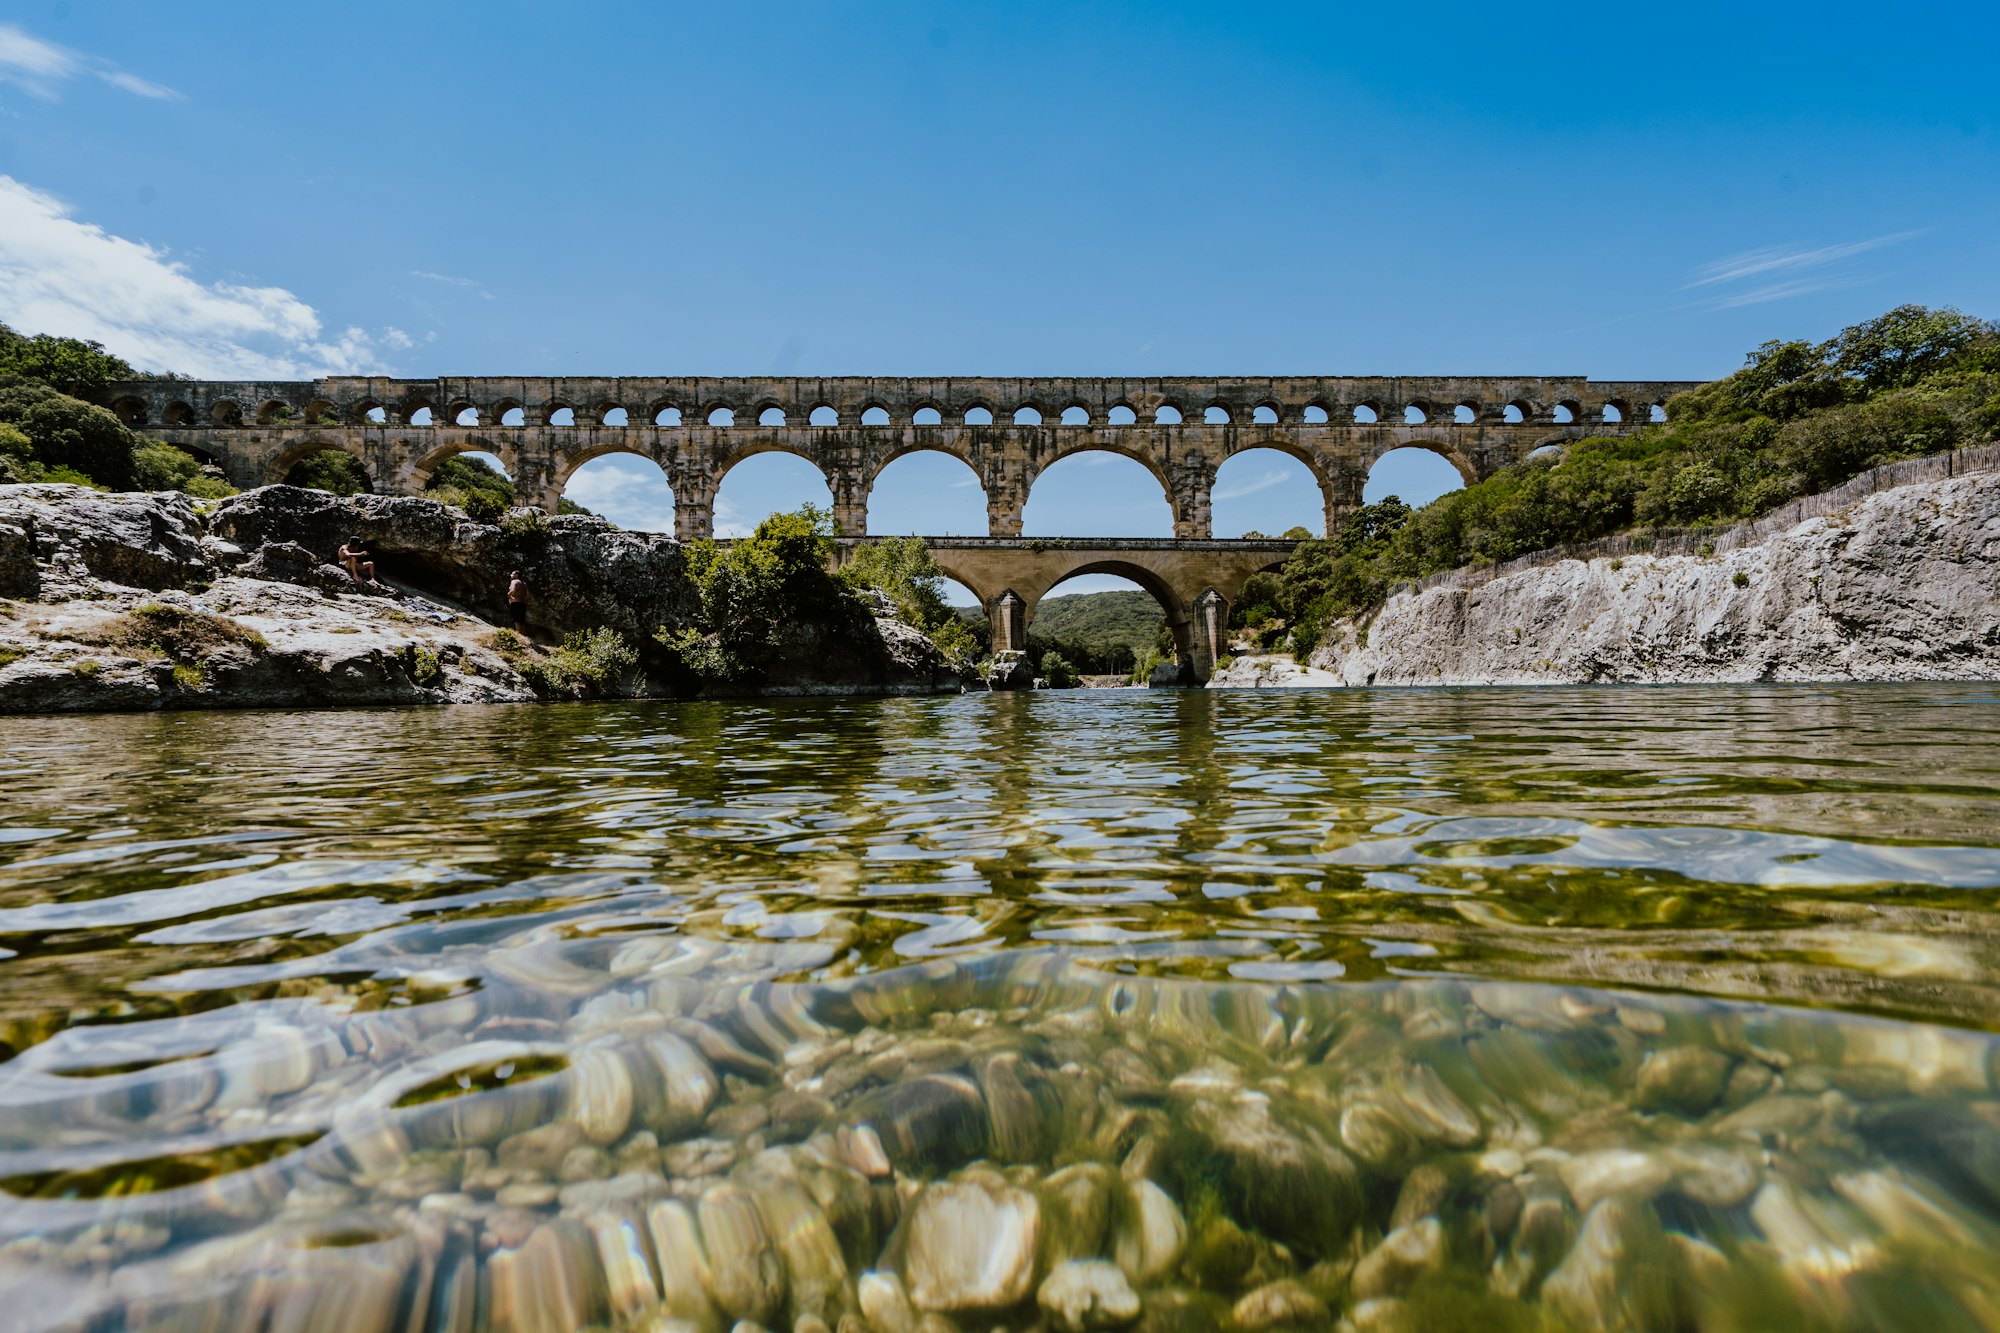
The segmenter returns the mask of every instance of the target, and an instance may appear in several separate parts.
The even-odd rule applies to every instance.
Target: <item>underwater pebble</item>
[[[943,1312],[1005,1308],[1025,1298],[1032,1284],[1039,1233],[1039,1208],[1033,1196],[1009,1186],[967,1181],[929,1185],[918,1195],[908,1221],[909,1247],[903,1263],[911,1302],[921,1310]]]
[[[1070,1260],[1056,1265],[1035,1294],[1037,1303],[1061,1333],[1090,1333],[1131,1323],[1140,1316],[1141,1303],[1121,1266],[1101,1260]]]

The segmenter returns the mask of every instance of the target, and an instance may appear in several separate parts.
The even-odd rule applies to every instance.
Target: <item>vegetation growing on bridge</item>
[[[1954,310],[1905,305],[1845,330],[1824,344],[1771,341],[1750,353],[1742,370],[1671,400],[1667,423],[1618,438],[1584,439],[1546,456],[1526,460],[1414,512],[1394,499],[1357,510],[1339,533],[1303,544],[1275,580],[1253,580],[1236,606],[1237,623],[1253,627],[1282,619],[1300,656],[1318,644],[1331,620],[1373,609],[1396,581],[1636,529],[1719,524],[1756,516],[1796,497],[1827,489],[1879,464],[1975,444],[2000,436],[2000,327]]]

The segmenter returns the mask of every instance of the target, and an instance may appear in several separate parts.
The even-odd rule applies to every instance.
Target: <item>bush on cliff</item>
[[[0,374],[0,422],[14,427],[29,441],[28,463],[41,470],[67,468],[106,488],[129,491],[136,481],[132,455],[140,441],[111,412],[62,393],[49,384],[14,374]],[[22,479],[43,480],[41,475]]]
[[[928,547],[916,536],[886,538],[858,549],[839,573],[852,586],[877,590],[888,598],[901,618],[925,633],[954,667],[966,667],[977,659],[982,649],[971,627],[944,599],[944,574]]]
[[[542,657],[516,656],[510,662],[538,694],[579,699],[598,698],[611,692],[625,674],[638,666],[638,654],[618,631],[607,626],[569,633],[558,647]]]
[[[1749,354],[1742,370],[1672,399],[1665,422],[1623,437],[1581,439],[1554,455],[1526,460],[1415,511],[1364,506],[1338,535],[1303,543],[1284,568],[1266,614],[1281,614],[1293,624],[1293,647],[1302,654],[1315,647],[1329,622],[1377,606],[1393,582],[1474,563],[1494,562],[1635,528],[1707,525],[1754,517],[1792,499],[1830,488],[1873,466],[1980,443],[2000,436],[2000,328],[1954,310],[1905,305],[1845,330],[1823,344],[1770,341]]]
[[[774,514],[763,520],[751,536],[725,545],[701,538],[687,548],[688,572],[699,602],[694,623],[677,631],[663,629],[655,636],[675,664],[700,680],[734,684],[756,684],[778,662],[790,641],[805,633],[819,636],[829,646],[865,647],[871,639],[869,613],[850,582],[828,571],[835,545],[830,515],[809,504],[797,512]]]

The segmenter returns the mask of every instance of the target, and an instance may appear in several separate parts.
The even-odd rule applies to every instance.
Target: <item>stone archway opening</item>
[[[987,496],[976,472],[962,459],[939,450],[917,450],[895,458],[877,473],[867,497],[867,531],[869,535],[988,536]]]
[[[1252,448],[1233,455],[1219,467],[1211,495],[1213,534],[1222,538],[1280,536],[1302,529],[1307,536],[1325,536],[1326,506],[1322,484],[1307,465],[1292,454],[1276,448]]]
[[[1387,451],[1371,466],[1363,491],[1363,502],[1374,503],[1393,495],[1414,508],[1420,508],[1448,493],[1463,489],[1467,483],[1457,466],[1438,451],[1421,446],[1410,446]]]
[[[471,517],[483,521],[495,520],[515,504],[515,491],[512,477],[500,458],[483,450],[463,450],[446,454],[431,461],[423,486],[425,497],[461,508]]]
[[[1042,470],[1033,482],[1023,513],[1022,535],[1060,537],[1174,537],[1174,512],[1161,480],[1144,464],[1128,456],[1106,450],[1088,450],[1066,456]]]
[[[561,514],[583,514],[599,517],[628,532],[675,533],[675,496],[667,476],[652,458],[637,453],[611,452],[588,459],[569,473],[563,484],[557,512]]]
[[[281,460],[279,479],[283,484],[325,491],[342,496],[375,493],[374,480],[361,460],[345,450],[327,445],[305,447]]]
[[[1157,664],[1180,660],[1184,645],[1170,625],[1171,597],[1122,574],[1098,572],[1072,575],[1048,589],[1027,615],[1027,651],[1038,676],[1059,680],[1067,672],[1095,685],[1143,683]]]
[[[825,513],[834,510],[834,499],[827,478],[811,461],[799,455],[781,451],[769,451],[752,454],[731,465],[718,483],[714,511],[714,527],[716,537],[747,537],[763,518],[775,513],[796,511],[809,503]]]

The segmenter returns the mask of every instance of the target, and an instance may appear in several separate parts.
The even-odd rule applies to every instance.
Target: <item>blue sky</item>
[[[1987,66],[2000,38],[2000,8],[1979,4],[1582,7],[1092,4],[345,4],[341,7],[59,2],[10,5],[0,41],[0,320],[96,338],[146,364],[203,373],[901,374],[1540,373],[1699,378],[1725,373],[1768,336],[1818,337],[1905,300],[2000,314],[2000,111]],[[1165,502],[1133,464],[1078,460],[1046,476],[1030,502],[1030,531],[1163,532]],[[1217,532],[1318,524],[1317,503],[1284,463],[1255,454],[1234,462],[1218,484]],[[916,459],[883,479],[871,518],[882,528],[980,523],[979,493],[942,460]],[[671,502],[646,463],[609,459],[577,496],[635,524],[657,522]],[[821,485],[805,465],[775,457],[725,483],[723,519],[742,524]],[[1392,467],[1370,489],[1426,499],[1444,480]]]

